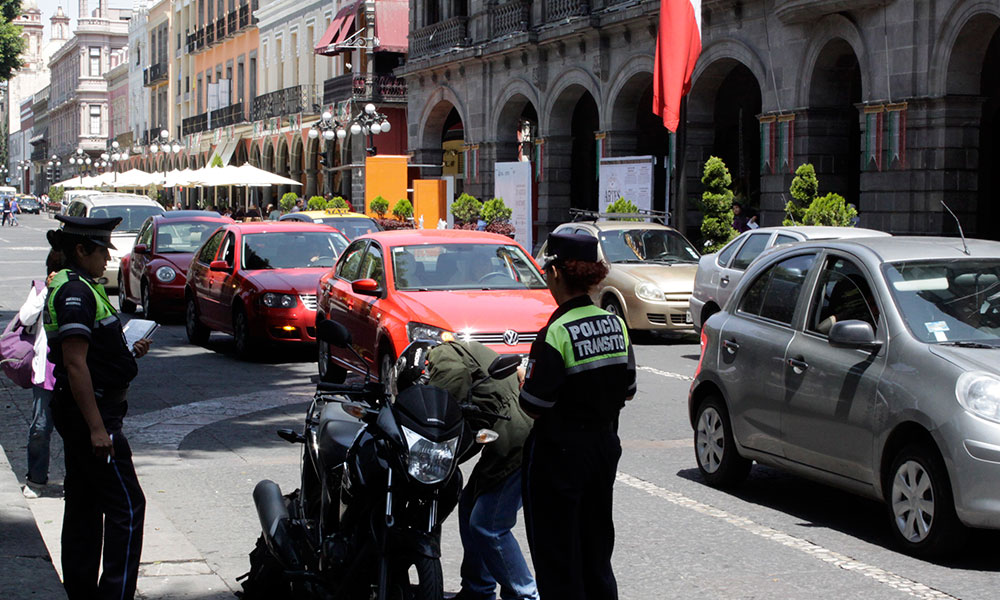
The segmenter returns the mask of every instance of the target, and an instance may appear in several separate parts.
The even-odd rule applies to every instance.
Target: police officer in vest
[[[50,283],[44,320],[56,379],[52,408],[54,424],[64,440],[66,472],[64,486],[65,505],[61,547],[64,583],[69,600],[134,598],[142,541],[145,500],[134,469],[130,447],[122,431],[122,422],[127,410],[126,390],[137,373],[136,359],[148,351],[149,340],[138,341],[131,352],[127,347],[120,320],[102,285],[96,281],[103,273],[110,258],[111,233],[121,218],[99,219],[57,215],[64,226],[50,235],[51,246],[64,252],[67,268],[57,273]],[[103,571],[97,579],[103,547]]]
[[[598,259],[596,238],[584,235],[550,234],[543,267],[548,287],[559,305],[533,343],[520,397],[521,407],[536,420],[525,445],[523,497],[526,527],[540,597],[546,600],[617,599],[617,585],[611,566],[614,537],[612,514],[612,491],[621,450],[617,429],[619,411],[636,392],[634,356],[624,320],[593,305],[588,293],[607,275],[608,267]]]

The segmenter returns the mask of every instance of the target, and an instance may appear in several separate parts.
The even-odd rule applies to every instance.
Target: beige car
[[[556,227],[554,233],[572,233],[592,236],[599,240],[599,256],[609,264],[611,270],[592,295],[594,302],[606,310],[622,317],[631,330],[694,330],[689,305],[700,255],[693,245],[677,230],[659,223],[598,220],[567,223]],[[547,251],[544,243],[538,253],[539,259]]]

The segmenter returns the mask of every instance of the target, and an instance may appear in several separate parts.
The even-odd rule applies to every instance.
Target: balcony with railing
[[[195,116],[183,119],[182,122],[182,135],[184,136],[208,130],[208,119],[209,113],[205,112]]]
[[[243,107],[243,103],[237,103],[211,112],[208,127],[214,129],[244,122],[246,120]]]
[[[215,33],[216,41],[221,42],[226,36],[226,16],[221,16],[216,20],[215,27]]]
[[[407,103],[407,86],[405,80],[389,75],[360,75],[348,74],[331,78],[324,81],[322,103],[328,105],[351,99],[366,102]]]
[[[268,118],[292,115],[299,113],[310,114],[317,114],[320,110],[322,103],[321,86],[311,84],[290,87],[258,96],[253,100],[251,118],[255,121]]]
[[[149,129],[144,133],[143,140],[143,145],[148,145],[154,143],[161,143],[161,132],[166,129],[166,127],[158,126]]]
[[[490,19],[492,38],[499,38],[508,35],[527,32],[530,26],[531,0],[516,0],[494,6],[490,11]]]
[[[590,11],[590,7],[589,2],[577,0],[545,0],[544,8],[545,14],[545,20],[550,23],[570,18],[589,15]]]
[[[455,48],[463,48],[468,47],[472,44],[468,34],[468,17],[454,17],[412,32],[410,39],[409,57],[419,57],[431,55]]]
[[[226,17],[227,23],[227,31],[230,36],[234,35],[239,29],[238,24],[238,10],[234,9],[228,13]]]
[[[215,42],[215,28],[214,23],[208,23],[205,28],[205,46],[207,47],[213,45]]]
[[[158,82],[166,81],[168,77],[168,65],[165,63],[157,63],[145,68],[143,71],[143,75],[144,87],[148,87]]]
[[[241,5],[238,9],[238,25],[240,29],[247,28],[250,24],[250,10],[249,6],[245,5]]]

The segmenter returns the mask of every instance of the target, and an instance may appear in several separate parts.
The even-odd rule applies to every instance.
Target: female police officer
[[[635,394],[635,363],[625,324],[620,318],[595,307],[587,293],[607,275],[607,266],[597,260],[597,239],[584,235],[550,234],[543,267],[549,289],[559,305],[533,343],[520,397],[521,407],[536,420],[525,446],[524,504],[526,528],[540,596],[545,600],[617,598],[617,586],[611,565],[614,537],[612,514],[612,490],[621,449],[617,431],[618,414],[624,403]]]
[[[69,600],[134,598],[141,547],[145,500],[133,467],[129,445],[120,428],[127,409],[126,390],[138,371],[133,355],[140,358],[148,349],[148,339],[136,343],[132,352],[127,348],[121,323],[103,288],[96,280],[102,275],[110,258],[111,232],[121,220],[58,216],[64,226],[50,237],[51,245],[63,251],[67,267],[51,279],[44,318],[56,380],[52,409],[56,427],[64,441],[66,472],[64,486],[65,504],[62,537],[62,558],[64,582]],[[97,579],[103,545],[103,573]]]

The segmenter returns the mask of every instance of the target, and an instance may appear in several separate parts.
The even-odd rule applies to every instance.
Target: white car
[[[700,259],[689,304],[693,323],[697,331],[712,314],[720,311],[748,267],[765,251],[779,245],[811,240],[817,240],[891,236],[885,232],[865,228],[821,226],[783,226],[779,227],[763,227],[742,233],[716,253],[702,255]]]
[[[105,289],[117,290],[119,266],[122,258],[131,253],[139,229],[148,217],[166,212],[161,205],[145,196],[122,193],[97,193],[76,197],[67,207],[66,214],[70,216],[101,218],[121,217],[122,221],[112,233],[112,244],[116,247],[111,252],[111,258],[103,276]]]

